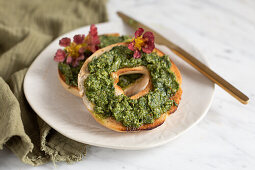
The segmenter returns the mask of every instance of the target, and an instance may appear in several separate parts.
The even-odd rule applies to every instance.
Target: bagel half
[[[145,124],[141,126],[138,128],[132,128],[126,127],[120,122],[116,121],[113,117],[103,118],[96,114],[93,110],[94,105],[90,102],[86,96],[84,84],[85,79],[87,78],[90,73],[89,74],[88,67],[88,63],[92,61],[92,59],[99,57],[102,54],[106,52],[111,50],[113,47],[118,46],[128,46],[128,43],[117,43],[98,50],[87,59],[83,65],[78,76],[78,88],[80,93],[80,97],[81,95],[84,103],[90,113],[94,118],[97,122],[106,127],[115,131],[122,132],[133,131],[150,130],[155,128],[163,124],[167,116],[176,111],[181,99],[182,91],[181,87],[182,79],[180,72],[175,64],[170,60],[172,65],[171,66],[170,70],[175,74],[177,82],[179,83],[179,88],[175,95],[170,98],[174,100],[177,105],[173,105],[170,110],[163,114],[157,119],[154,120],[154,123],[149,124]],[[165,54],[159,50],[155,48],[154,50],[159,56],[163,56]],[[137,96],[133,98],[138,98],[146,94],[146,89],[144,92],[140,92],[138,97]]]
[[[61,83],[61,84],[65,90],[66,90],[72,94],[78,97],[82,97],[79,95],[79,91],[77,86],[71,86],[67,84],[66,85],[65,77],[58,68],[58,76],[59,80]],[[102,35],[111,36],[115,36],[117,37],[121,35],[118,33],[110,33],[108,34],[104,34]]]

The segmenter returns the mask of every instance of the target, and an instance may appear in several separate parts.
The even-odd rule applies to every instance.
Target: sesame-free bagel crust
[[[163,114],[157,119],[155,119],[154,123],[149,124],[145,124],[141,126],[138,128],[132,128],[126,127],[120,122],[116,121],[113,117],[103,118],[96,114],[93,109],[94,105],[90,102],[86,96],[84,84],[84,82],[88,75],[90,74],[88,70],[88,63],[92,61],[92,59],[96,58],[100,56],[104,53],[111,50],[113,47],[118,46],[128,46],[128,43],[117,43],[98,50],[87,59],[83,65],[78,76],[78,87],[80,94],[82,97],[85,105],[91,114],[97,122],[106,127],[115,131],[122,132],[133,131],[150,130],[155,128],[163,124],[167,117],[168,116],[176,111],[181,99],[182,91],[181,87],[182,79],[180,72],[176,65],[171,61],[171,66],[170,70],[175,74],[177,82],[179,83],[179,88],[175,95],[170,98],[170,99],[174,100],[177,105],[173,105],[170,110]],[[154,51],[158,54],[156,55],[162,56],[165,54],[159,50],[155,48]],[[143,96],[143,93],[139,95]]]

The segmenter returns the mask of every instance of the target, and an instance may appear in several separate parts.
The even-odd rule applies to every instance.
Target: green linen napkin
[[[60,35],[75,28],[94,23],[102,22],[107,20],[106,11],[106,1],[102,0],[7,0],[0,0],[0,151],[5,145],[25,163],[36,166],[51,161],[61,161],[72,162],[81,160],[86,153],[86,145],[67,138],[54,130],[36,115],[27,102],[24,96],[23,89],[23,80],[28,68],[40,51],[44,49],[51,41]]]

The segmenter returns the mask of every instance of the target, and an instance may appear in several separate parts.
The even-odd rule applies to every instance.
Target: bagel
[[[86,60],[82,67],[78,76],[78,87],[80,95],[83,99],[83,101],[89,112],[97,122],[106,127],[115,131],[121,132],[134,131],[150,130],[155,128],[163,124],[167,117],[167,116],[176,111],[181,99],[182,91],[181,87],[182,79],[180,72],[176,65],[170,60],[171,64],[170,70],[175,76],[176,80],[179,84],[179,87],[175,94],[169,100],[174,100],[175,104],[171,106],[171,108],[166,112],[161,114],[160,118],[155,119],[153,123],[148,124],[144,124],[137,128],[128,127],[124,126],[121,122],[117,121],[114,117],[110,116],[111,117],[103,117],[94,111],[94,103],[90,102],[86,95],[86,89],[84,85],[86,79],[90,74],[88,67],[88,64],[94,59],[100,56],[104,53],[110,51],[113,47],[120,46],[128,46],[128,43],[117,43],[98,50]],[[118,78],[115,78],[122,74],[120,72],[125,72],[132,71],[132,69],[136,69],[137,73],[146,72],[145,67],[138,67],[134,68],[123,68],[117,71],[119,73],[110,73],[114,80],[115,95],[124,94],[125,96],[125,92],[117,86]],[[145,88],[144,87],[144,83],[142,88],[138,87],[142,91],[130,97],[132,99],[137,99],[145,95],[152,89],[152,84],[150,79]],[[153,52],[154,52],[161,57],[165,54],[159,50],[155,48]]]
[[[59,69],[58,70],[58,78],[63,88],[66,90],[70,93],[76,96],[81,97],[79,94],[78,87],[76,86],[68,85],[65,80],[65,76],[63,75]],[[111,33],[107,34],[104,34],[100,36],[107,36],[118,37],[121,35],[118,33]]]

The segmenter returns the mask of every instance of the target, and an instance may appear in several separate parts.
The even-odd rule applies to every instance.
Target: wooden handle
[[[173,52],[184,60],[191,65],[200,72],[207,77],[212,81],[221,87],[227,92],[241,102],[241,103],[246,104],[248,103],[249,99],[248,97],[239,90],[232,85],[212,70],[207,66],[199,61],[199,60],[192,56],[188,53],[180,48],[173,50]]]

